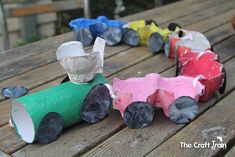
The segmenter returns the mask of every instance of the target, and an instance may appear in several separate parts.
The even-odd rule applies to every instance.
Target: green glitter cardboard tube
[[[55,117],[58,116],[60,117],[59,121],[63,123],[63,127],[54,129],[57,131],[75,124],[82,121],[81,112],[85,98],[93,87],[96,85],[108,83],[103,74],[97,73],[92,81],[88,83],[76,84],[69,81],[46,89],[23,97],[16,99],[12,101],[11,112],[11,118],[15,128],[18,134],[25,142],[30,143],[37,141],[37,139],[41,143],[48,143],[58,138],[53,136],[54,139],[50,139],[50,141],[45,141],[41,142],[39,140],[40,128],[43,123],[43,119],[47,120],[49,113],[53,113],[51,120],[47,121],[52,125],[48,128],[55,127],[56,123],[55,122]],[[44,137],[45,136],[43,132],[49,132],[44,127],[42,133]],[[55,135],[55,132],[50,133]]]

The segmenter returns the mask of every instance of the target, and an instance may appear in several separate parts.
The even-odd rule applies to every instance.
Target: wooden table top
[[[42,157],[53,156],[59,157],[84,156],[161,156],[165,157],[170,156],[221,156],[225,155],[230,157],[235,156],[235,147],[233,147],[235,139],[235,76],[235,32],[232,27],[231,20],[235,12],[235,1],[227,0],[184,0],[123,18],[128,21],[140,19],[153,19],[157,21],[161,27],[165,27],[171,22],[179,23],[184,29],[199,31],[204,33],[210,41],[214,48],[214,50],[221,58],[227,72],[227,87],[225,93],[221,95],[217,93],[208,101],[199,103],[199,116],[193,121],[186,125],[178,125],[171,122],[168,118],[163,115],[162,111],[157,111],[154,121],[151,125],[143,129],[130,129],[126,127],[118,111],[112,109],[106,119],[96,124],[90,125],[85,123],[81,123],[67,129],[63,132],[59,139],[54,142],[47,145],[33,144],[27,144],[17,136],[15,130],[8,126],[10,106],[11,101],[0,96],[0,157],[11,156],[18,157],[27,156],[38,156]],[[4,54],[0,54],[0,88],[12,85],[22,85],[28,88],[31,93],[50,87],[59,83],[65,77],[65,72],[57,61],[55,52],[58,46],[64,42],[72,40],[73,34],[72,32],[29,44],[29,45],[8,51]],[[150,72],[160,73],[164,76],[174,76],[175,69],[173,60],[166,57],[164,53],[154,55],[149,52],[146,46],[131,48],[125,45],[121,45],[113,47],[106,47],[105,52],[105,57],[104,72],[111,84],[114,77],[118,77],[124,79],[135,76],[143,76]],[[202,143],[206,141],[203,135],[203,130],[212,128],[221,128],[224,132],[223,143],[227,143],[227,149],[184,149],[180,147],[180,142],[192,143],[197,142]],[[89,46],[86,50],[92,50]]]

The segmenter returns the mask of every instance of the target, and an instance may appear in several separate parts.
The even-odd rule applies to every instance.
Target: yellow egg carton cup
[[[174,32],[178,32],[179,31],[181,27],[177,24],[173,23],[169,24],[168,28],[160,28],[155,21],[151,20],[140,20],[136,21],[130,22],[128,24],[123,27],[125,27],[124,36],[124,42],[128,45],[130,46],[147,45],[150,51],[151,52],[155,54],[159,52],[163,47],[163,45],[167,42],[168,38],[168,36]]]

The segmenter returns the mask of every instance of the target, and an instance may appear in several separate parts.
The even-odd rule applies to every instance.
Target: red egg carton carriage
[[[219,90],[219,93],[222,94],[224,93],[226,86],[226,73],[225,69],[221,63],[219,58],[216,54],[209,50],[205,51],[199,51],[188,49],[183,50],[183,52],[179,48],[178,53],[178,54],[182,54],[184,55],[175,58],[176,60],[176,75],[180,75],[194,77],[199,77],[200,82],[205,86],[205,90],[203,95],[201,96],[199,100],[204,101],[206,101],[211,98],[214,92]]]

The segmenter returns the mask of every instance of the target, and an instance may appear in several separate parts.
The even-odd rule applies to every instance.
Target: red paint
[[[180,57],[179,58],[180,75],[188,76],[192,77],[196,77],[200,75],[202,75],[201,79],[200,77],[200,81],[205,87],[205,91],[203,95],[200,98],[201,101],[206,101],[211,98],[212,94],[219,89],[222,85],[224,77],[224,73],[222,73],[222,71],[223,65],[219,63],[219,57],[214,53],[210,51],[201,52],[193,51],[189,49],[187,53]]]

